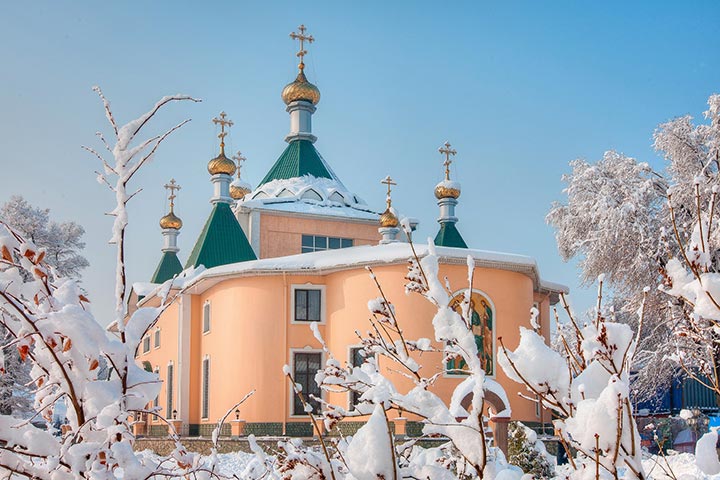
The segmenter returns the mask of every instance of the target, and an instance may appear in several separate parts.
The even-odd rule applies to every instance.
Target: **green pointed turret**
[[[182,272],[183,268],[181,263],[174,251],[165,251],[162,256],[161,260],[156,269],[151,279],[151,283],[161,284]]]
[[[253,260],[257,258],[245,234],[236,219],[229,205],[223,202],[214,203],[212,211],[186,263],[186,268],[203,265],[207,268],[244,261]]]
[[[271,181],[281,179],[287,179],[309,175],[321,178],[333,179],[334,177],[330,170],[311,141],[303,139],[292,140],[260,183],[262,185]]]
[[[434,240],[434,244],[438,246],[461,248],[468,248],[468,247],[454,223],[450,222],[442,223],[439,231]]]

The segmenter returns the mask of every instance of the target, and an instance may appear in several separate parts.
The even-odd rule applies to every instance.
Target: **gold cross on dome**
[[[294,40],[299,40],[299,50],[296,55],[296,56],[300,58],[300,62],[299,66],[300,70],[304,70],[304,64],[303,60],[307,52],[304,48],[304,42],[313,43],[315,38],[311,35],[305,35],[306,29],[305,25],[300,25],[298,28],[299,33],[293,32],[290,33],[290,37]]]
[[[175,191],[179,191],[181,189],[180,185],[176,182],[174,178],[172,178],[169,183],[164,185],[164,188],[170,192],[168,199],[169,199],[170,203],[170,209],[172,212],[174,205],[174,199],[176,198]]]
[[[246,157],[242,156],[241,152],[239,150],[234,157],[233,155],[232,159],[236,161],[237,165],[237,178],[239,179],[241,175],[240,171],[242,167],[242,164],[246,161]]]
[[[219,124],[221,127],[221,133],[217,135],[221,139],[220,147],[221,145],[221,150],[224,154],[224,139],[227,134],[225,131],[225,126],[230,127],[234,125],[233,121],[226,118],[227,115],[224,111],[219,114],[219,118],[217,117],[213,118],[212,122],[217,125]]]
[[[451,146],[450,142],[445,142],[444,146],[438,149],[439,153],[443,154],[447,157],[443,163],[444,167],[445,165],[445,170],[446,180],[449,180],[449,172],[450,172],[449,168],[452,162],[453,162],[450,158],[451,155],[454,156],[457,154],[456,150],[450,148]]]
[[[397,185],[397,183],[393,181],[393,179],[388,175],[386,178],[381,181],[381,183],[387,185],[387,193],[386,197],[387,207],[390,208],[391,204],[391,186],[396,185]]]

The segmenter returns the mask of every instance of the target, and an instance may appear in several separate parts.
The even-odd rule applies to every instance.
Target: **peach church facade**
[[[356,331],[368,331],[368,302],[379,294],[365,267],[370,266],[396,310],[408,338],[435,338],[431,321],[436,310],[421,296],[404,294],[407,261],[413,254],[390,200],[391,179],[387,177],[388,195],[386,211],[376,213],[342,183],[316,149],[310,122],[319,100],[319,90],[305,78],[302,62],[297,79],[283,89],[283,98],[292,121],[286,149],[254,190],[240,178],[239,166],[244,158],[227,159],[224,150],[224,136],[231,123],[223,114],[214,121],[221,126],[220,154],[207,165],[213,186],[212,211],[184,267],[206,267],[163,314],[139,346],[136,361],[159,374],[163,384],[155,404],[186,435],[208,436],[218,420],[250,390],[256,391],[229,419],[235,434],[313,436],[311,424],[282,371],[287,364],[305,392],[314,393],[331,403],[350,409],[357,400],[352,393],[321,393],[313,381],[315,371],[324,366],[325,357],[308,324],[315,322],[334,357],[353,366],[363,361]],[[497,426],[513,418],[536,424],[550,422],[550,415],[516,394],[526,390],[508,379],[496,365],[498,337],[512,348],[519,342],[519,326],[530,327],[529,310],[537,307],[543,336],[550,338],[550,307],[567,288],[541,280],[536,262],[528,257],[469,249],[456,226],[455,210],[461,186],[449,177],[454,152],[447,143],[444,148],[446,177],[434,190],[440,210],[440,227],[435,239],[441,278],[446,276],[458,296],[467,288],[467,255],[475,259],[473,322],[482,361],[495,388],[486,396]],[[160,222],[165,241],[163,256],[150,284],[136,284],[130,299],[130,314],[138,306],[158,304],[151,291],[181,271],[176,239],[183,224],[174,212],[175,184],[171,183],[171,211]],[[432,390],[447,400],[464,375],[445,371],[445,367],[461,370],[463,366],[443,362],[442,353],[433,352],[415,356],[425,376],[442,372]],[[420,434],[420,420],[396,411],[396,433]],[[161,436],[168,428],[151,417],[138,421],[138,433]],[[411,381],[395,373],[386,372],[401,392],[412,388]],[[363,418],[353,418],[339,426],[342,432],[352,432]],[[419,256],[427,255],[427,245],[414,244]]]

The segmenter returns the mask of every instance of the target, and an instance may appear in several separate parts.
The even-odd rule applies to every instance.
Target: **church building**
[[[281,91],[290,119],[290,130],[284,141],[288,144],[254,189],[241,178],[242,155],[227,158],[224,139],[232,123],[224,112],[212,121],[221,127],[219,153],[207,164],[212,190],[210,215],[183,263],[176,242],[183,224],[175,211],[176,181],[168,183],[170,210],[160,221],[164,242],[162,256],[149,284],[136,284],[130,299],[130,313],[139,306],[158,305],[152,290],[189,267],[206,268],[190,282],[140,344],[136,360],[159,374],[163,384],[155,403],[183,435],[207,437],[223,415],[252,390],[256,392],[231,415],[228,423],[238,434],[312,436],[314,432],[307,413],[283,372],[286,364],[305,394],[313,394],[349,410],[359,401],[357,393],[322,393],[314,381],[316,371],[324,367],[324,354],[309,325],[315,323],[335,358],[355,367],[365,361],[356,331],[370,330],[368,301],[378,297],[377,287],[365,268],[369,266],[393,305],[407,338],[435,338],[431,322],[436,309],[421,296],[404,294],[408,261],[415,250],[420,258],[428,253],[428,245],[409,243],[391,199],[392,178],[384,178],[387,194],[385,211],[375,211],[334,173],[330,164],[317,149],[311,122],[320,100],[320,90],[305,77],[303,60],[305,43],[314,41],[303,26],[290,36],[300,42],[298,76]],[[519,342],[519,326],[530,327],[530,308],[538,308],[542,335],[550,339],[550,308],[568,288],[542,280],[534,258],[472,249],[460,233],[455,212],[461,192],[460,183],[451,179],[451,165],[456,152],[447,142],[439,149],[446,178],[433,188],[439,209],[439,226],[434,240],[439,261],[440,277],[448,279],[456,306],[462,299],[467,286],[467,256],[476,261],[472,294],[473,326],[480,357],[492,386],[486,397],[498,441],[504,442],[499,427],[514,418],[533,424],[550,422],[550,414],[517,394],[526,390],[507,378],[497,366],[498,337],[513,349]],[[463,362],[443,359],[442,345],[432,341],[438,352],[426,352],[416,358],[426,376],[440,373],[431,390],[449,402],[453,389],[464,379]],[[420,435],[422,421],[402,412],[394,412],[396,434]],[[150,435],[166,435],[168,426],[150,417],[138,421],[138,431]],[[401,392],[413,388],[412,380],[390,371],[386,374]],[[351,433],[359,427],[362,418],[340,423],[339,432]]]

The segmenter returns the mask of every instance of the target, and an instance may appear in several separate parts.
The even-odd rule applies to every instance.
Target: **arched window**
[[[470,309],[469,314],[476,345],[481,364],[484,368],[487,375],[494,375],[495,365],[495,328],[496,322],[494,305],[488,296],[478,290],[473,290],[470,297]],[[447,361],[447,373],[451,375],[465,375],[468,368],[464,359],[460,355]],[[462,315],[462,307],[466,290],[462,290],[456,293],[449,304],[458,314]]]

